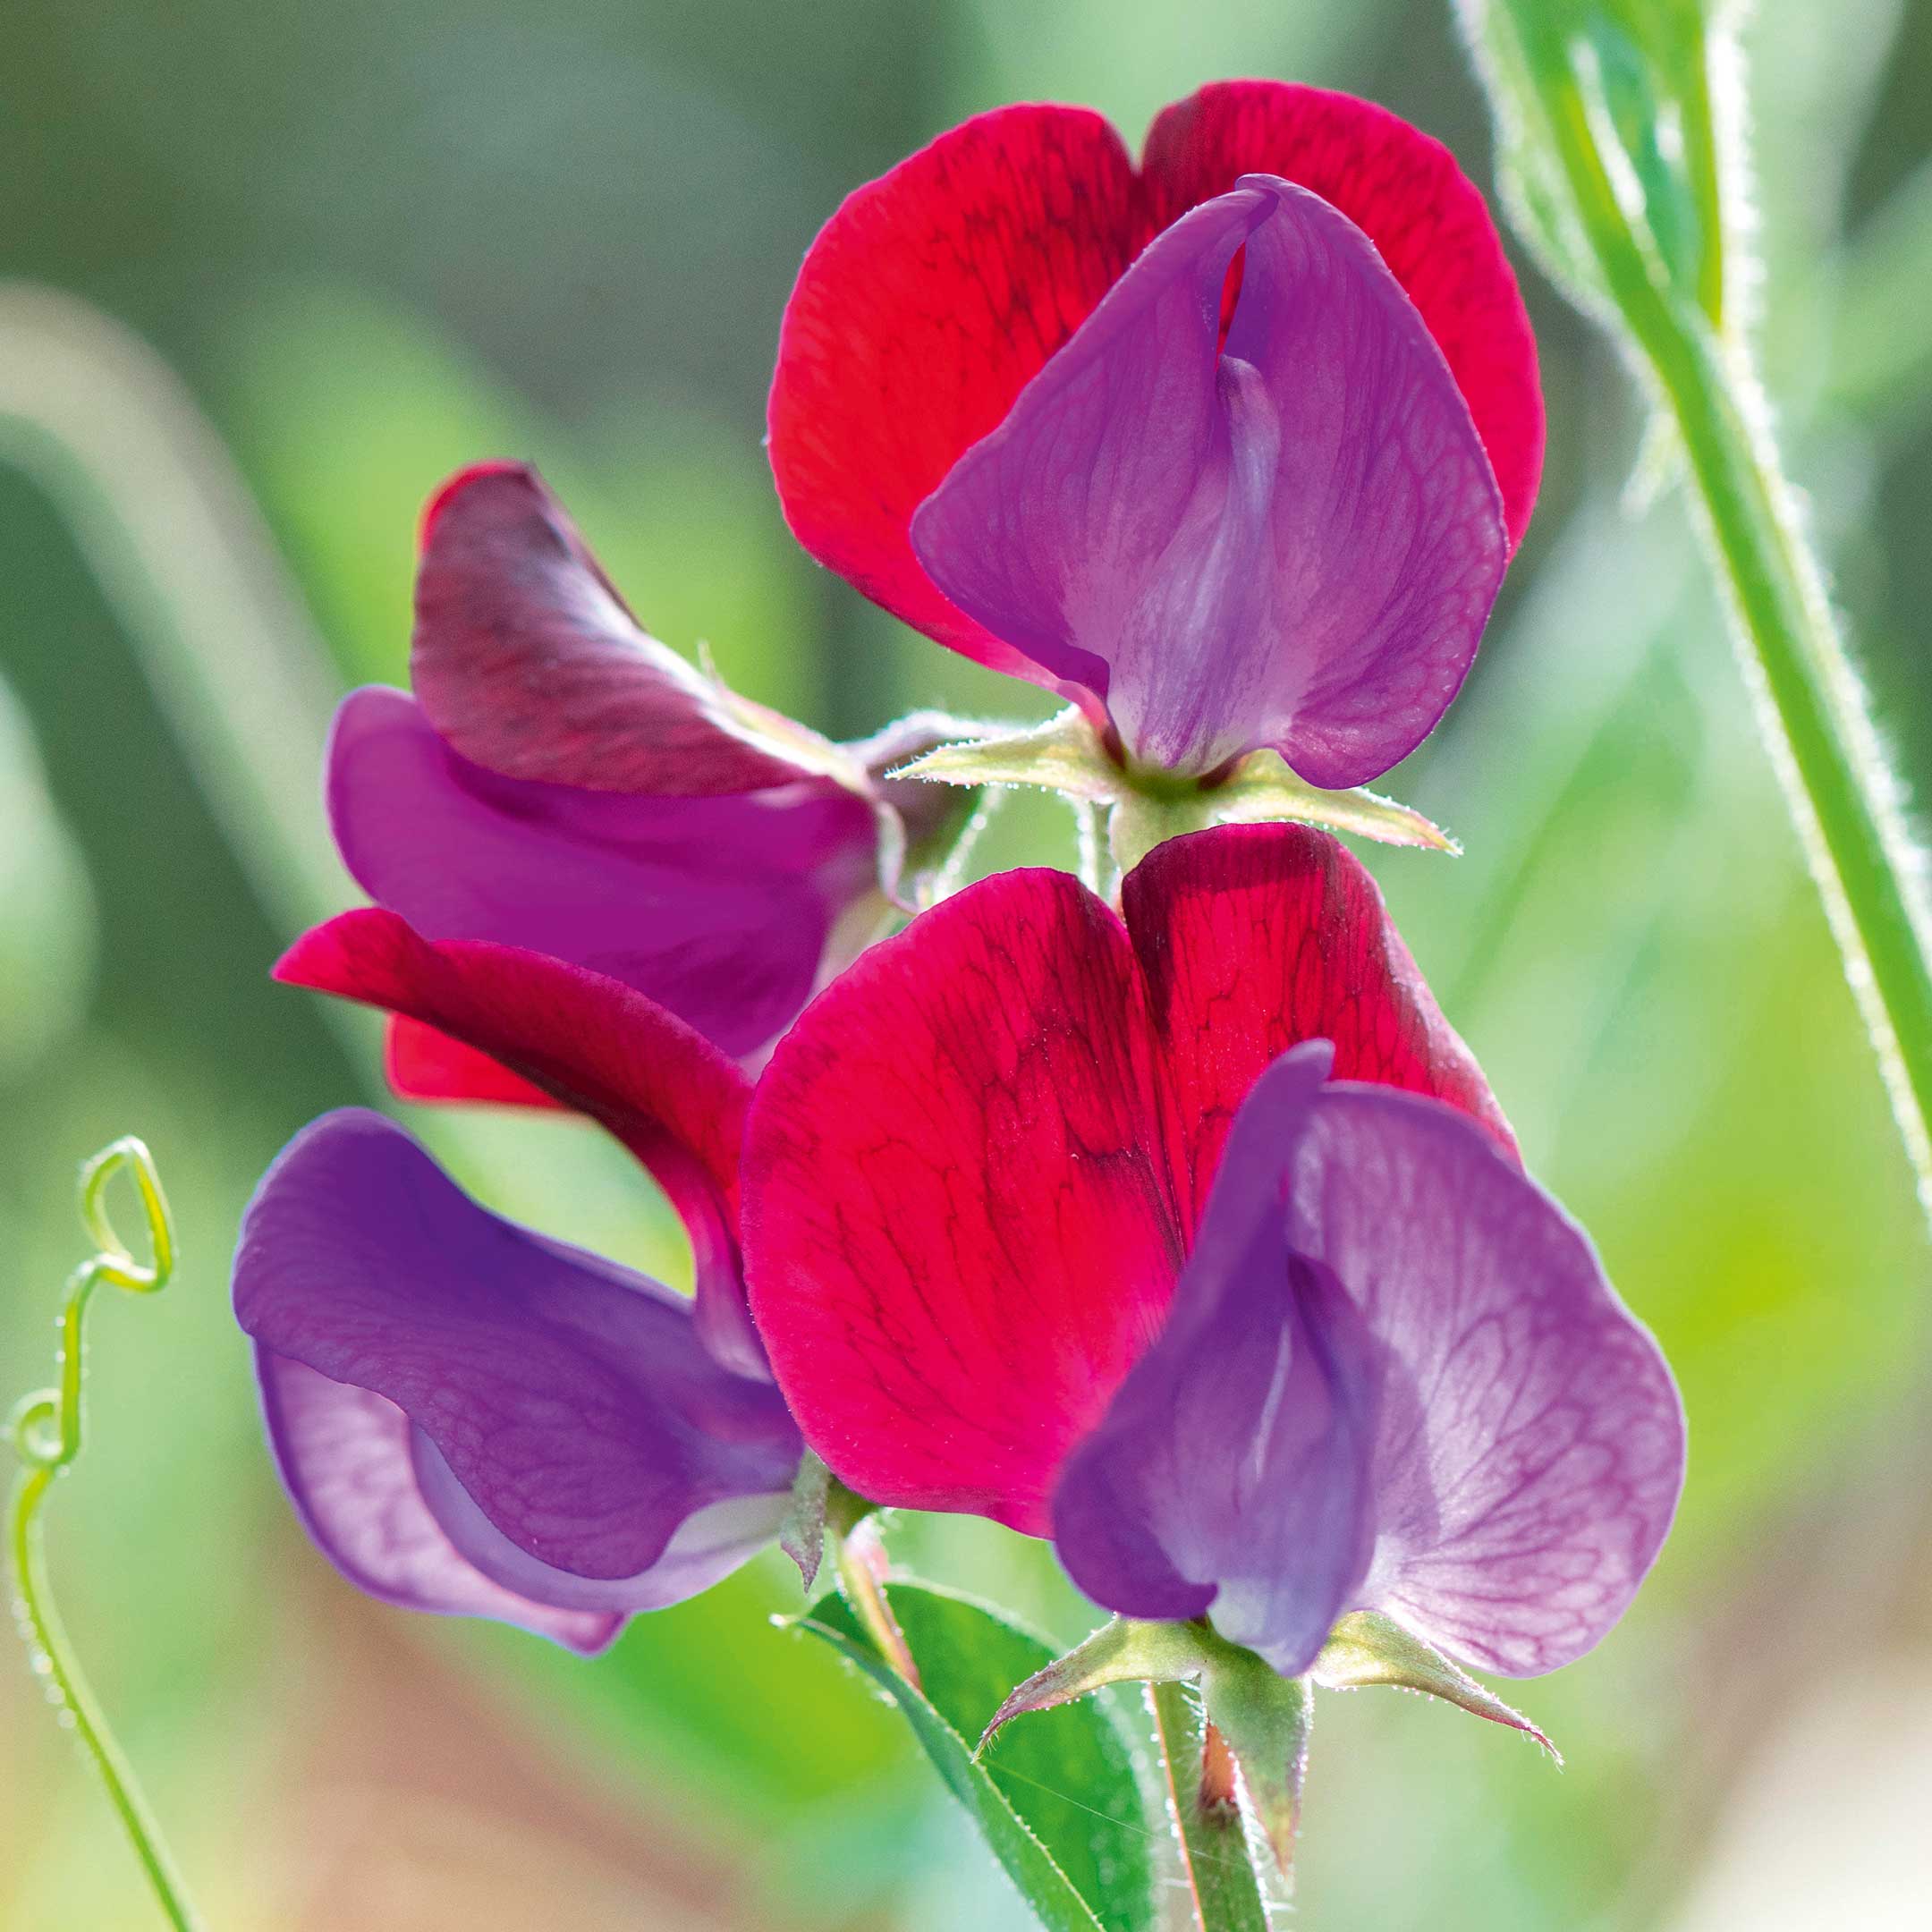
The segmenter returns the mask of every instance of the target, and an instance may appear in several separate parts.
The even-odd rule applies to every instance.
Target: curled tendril
[[[56,1611],[45,1572],[39,1512],[54,1479],[79,1455],[82,1443],[83,1318],[94,1289],[104,1283],[137,1294],[153,1293],[165,1286],[174,1269],[174,1231],[157,1169],[145,1143],[130,1135],[111,1144],[82,1166],[80,1186],[80,1216],[97,1250],[71,1276],[61,1317],[57,1386],[27,1395],[13,1411],[9,1432],[22,1467],[14,1481],[9,1538],[21,1633],[64,1726],[73,1731],[98,1772],[160,1906],[176,1932],[199,1932],[200,1921],[193,1911],[132,1774],[85,1681]],[[140,1261],[117,1234],[106,1203],[109,1185],[122,1173],[129,1176],[146,1221],[148,1260]]]

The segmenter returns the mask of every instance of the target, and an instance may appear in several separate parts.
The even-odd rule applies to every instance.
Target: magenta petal
[[[470,1202],[400,1128],[353,1109],[323,1117],[292,1141],[266,1175],[244,1218],[233,1275],[236,1317],[261,1350],[271,1427],[290,1489],[320,1543],[352,1577],[394,1600],[504,1616],[568,1641],[595,1644],[601,1617],[662,1606],[706,1587],[768,1541],[783,1515],[801,1448],[796,1430],[775,1390],[721,1368],[699,1342],[687,1302],[643,1277],[502,1221]],[[326,1399],[300,1368],[380,1401]],[[359,1516],[359,1496],[385,1520],[376,1526]]]
[[[637,624],[563,510],[530,467],[494,462],[461,472],[436,497],[424,519],[411,657],[411,684],[439,733],[462,754],[502,775],[607,790],[694,796],[747,792],[815,775],[815,767],[726,709],[710,682]]]
[[[1513,1676],[1553,1671],[1594,1647],[1626,1608],[1665,1538],[1683,1479],[1685,1426],[1674,1380],[1654,1341],[1618,1300],[1583,1233],[1466,1117],[1432,1099],[1341,1082],[1325,1089],[1288,1164],[1289,1243],[1343,1283],[1391,1364],[1378,1412],[1372,1478],[1377,1546],[1358,1606],[1384,1609],[1478,1665]]]
[[[1499,494],[1467,407],[1426,326],[1360,230],[1317,196],[1269,175],[1250,175],[1158,234],[1070,340],[1026,386],[1002,425],[967,453],[913,518],[912,546],[933,580],[961,610],[1070,685],[1095,692],[1136,758],[1170,768],[1205,773],[1249,750],[1272,745],[1311,784],[1340,788],[1372,780],[1416,747],[1454,697],[1473,656],[1509,554]],[[1219,340],[1222,289],[1235,254],[1245,249],[1240,297],[1224,349]]]
[[[1285,1054],[1263,1077],[1238,1114],[1203,1224],[1158,1338],[1123,1383],[1102,1422],[1070,1459],[1054,1498],[1054,1538],[1071,1577],[1099,1603],[1123,1614],[1178,1620],[1212,1612],[1216,1629],[1292,1676],[1305,1672],[1365,1576],[1374,1539],[1368,1487],[1371,1428],[1380,1396],[1381,1359],[1355,1304],[1330,1271],[1289,1249],[1282,1199],[1283,1153],[1301,1134],[1334,1055],[1325,1041]]]
[[[519,945],[601,972],[652,998],[733,1055],[764,1046],[796,1015],[812,988],[834,921],[877,878],[877,816],[865,799],[838,788],[794,784],[777,791],[703,798],[652,798],[504,777],[451,751],[410,696],[373,686],[351,694],[338,712],[328,754],[328,801],[336,843],[359,885],[429,939],[481,940]]]

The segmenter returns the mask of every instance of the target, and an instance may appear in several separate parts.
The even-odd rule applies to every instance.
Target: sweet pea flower
[[[326,760],[331,826],[347,869],[370,896],[431,938],[489,940],[530,947],[600,971],[657,1000],[733,1056],[758,1055],[886,911],[906,848],[949,807],[944,788],[885,783],[883,772],[953,730],[916,716],[875,740],[842,747],[724,690],[640,628],[555,500],[529,467],[491,462],[460,473],[433,500],[423,523],[411,667],[414,696],[378,686],[352,692],[338,711]],[[487,1063],[407,1021],[392,1032],[390,1066],[399,1089],[414,1097],[531,1101],[535,1096]]]
[[[1120,758],[1210,779],[1248,751],[1272,747],[1308,783],[1336,789],[1370,782],[1419,744],[1457,692],[1537,493],[1544,435],[1533,335],[1483,198],[1443,147],[1376,105],[1316,89],[1252,80],[1207,87],[1156,119],[1138,169],[1106,120],[1072,106],[1014,106],[969,120],[847,199],[810,247],[785,314],[769,407],[770,457],[787,521],[808,551],[909,623],[970,658],[1058,691],[1080,705]]]
[[[1511,1675],[1547,1672],[1589,1649],[1622,1614],[1664,1541],[1682,1481],[1684,1431],[1674,1385],[1653,1342],[1614,1294],[1584,1235],[1521,1170],[1510,1133],[1470,1055],[1441,1017],[1360,867],[1326,834],[1281,825],[1205,831],[1159,846],[1124,881],[1122,918],[1063,873],[1014,872],[975,885],[869,952],[794,1024],[761,1079],[747,1130],[745,1236],[751,1305],[776,1378],[809,1444],[849,1487],[882,1504],[979,1513],[1055,1542],[1072,1578],[1098,1604],[1134,1619],[1200,1618],[1291,1677],[1307,1672],[1338,1617],[1371,1609],[1478,1665]]]
[[[369,1003],[426,1027],[520,1087],[591,1116],[631,1149],[662,1185],[691,1236],[698,1280],[694,1301],[607,1261],[502,1221],[467,1199],[401,1128],[357,1110],[328,1114],[297,1136],[265,1176],[245,1216],[233,1272],[236,1318],[253,1340],[268,1433],[285,1485],[311,1537],[351,1580],[384,1600],[419,1609],[496,1616],[588,1652],[608,1643],[628,1614],[696,1595],[772,1539],[785,1513],[802,1445],[746,1313],[739,1250],[737,1161],[750,1080],[739,1063],[665,1007],[617,979],[572,962],[491,941],[428,940],[393,911],[372,908],[343,915],[301,939],[275,969],[280,979]]]

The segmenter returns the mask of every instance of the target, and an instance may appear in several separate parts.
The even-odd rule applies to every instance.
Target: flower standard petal
[[[1213,85],[1164,111],[1151,129],[1139,174],[1113,130],[1091,112],[1055,106],[1004,108],[963,123],[849,198],[814,242],[787,308],[768,415],[773,470],[789,523],[807,550],[909,623],[979,662],[1041,682],[1053,677],[948,599],[920,567],[907,541],[911,517],[966,450],[1001,422],[1028,381],[1053,358],[1148,242],[1197,205],[1229,192],[1243,174],[1269,174],[1314,191],[1364,232],[1415,307],[1461,389],[1501,490],[1509,544],[1521,538],[1542,466],[1543,418],[1533,338],[1518,288],[1482,196],[1441,145],[1375,104],[1320,89],[1247,80]],[[1242,276],[1229,276],[1223,317],[1232,316]]]
[[[1514,1157],[1514,1140],[1471,1055],[1445,1018],[1388,915],[1374,879],[1334,836],[1304,826],[1228,826],[1175,838],[1157,848],[1123,882],[1122,906],[1148,986],[1172,1111],[1173,1167],[1191,1230],[1213,1182],[1231,1122],[1258,1080],[1280,1053],[1318,1038],[1335,1044],[1336,1077],[1432,1095],[1470,1114]]]
[[[1521,295],[1485,199],[1447,148],[1379,105],[1339,92],[1271,80],[1251,80],[1213,83],[1161,112],[1148,132],[1141,166],[1152,222],[1164,226],[1193,205],[1226,192],[1246,174],[1273,174],[1314,191],[1361,229],[1421,315],[1464,396],[1500,487],[1512,547],[1520,542],[1533,508],[1542,466],[1545,430],[1535,341]]]
[[[340,915],[299,939],[275,969],[281,980],[363,1002],[416,1021],[490,1057],[513,1074],[601,1123],[646,1165],[666,1192],[691,1235],[697,1266],[697,1326],[719,1360],[743,1374],[762,1374],[762,1352],[744,1304],[738,1250],[738,1160],[750,1081],[737,1064],[666,1010],[608,977],[521,948],[480,942],[425,940],[392,911],[369,909]]]
[[[280,1458],[306,1518],[352,1575],[428,1606],[505,1612],[462,1571],[524,1602],[585,1616],[538,1623],[565,1640],[595,1642],[599,1628],[584,1619],[659,1606],[721,1576],[766,1540],[783,1514],[801,1445],[776,1392],[721,1368],[699,1341],[688,1303],[643,1277],[506,1223],[471,1204],[402,1130],[373,1114],[351,1111],[326,1116],[299,1135],[270,1169],[246,1215],[234,1267],[236,1318],[262,1351],[265,1395]],[[309,1377],[351,1388],[377,1402],[328,1396]],[[380,1503],[390,1513],[372,1522],[365,1505]]]
[[[1099,694],[1130,751],[1148,764],[1200,775],[1252,750],[1272,746],[1309,783],[1340,788],[1370,781],[1415,748],[1447,707],[1471,660],[1507,557],[1496,484],[1459,389],[1421,318],[1360,229],[1315,195],[1271,176],[1253,175],[1164,230],[1015,402],[1001,426],[964,455],[913,520],[913,548],[952,601],[1062,680]],[[1238,250],[1245,261],[1240,301],[1221,350],[1221,293]]]
[[[1008,873],[966,889],[867,953],[815,1002],[780,1044],[759,1085],[747,1128],[745,1243],[751,1303],[776,1376],[811,1445],[845,1482],[876,1502],[979,1513],[1043,1534],[1053,1473],[1160,1322],[1178,1261],[1178,1232],[1161,1148],[1144,1004],[1126,935],[1103,903],[1063,873]]]
[[[1026,106],[995,110],[951,131],[845,200],[811,245],[785,310],[768,410],[769,451],[781,503],[792,532],[809,552],[909,623],[990,667],[1043,682],[1052,678],[947,601],[915,560],[906,535],[912,514],[967,448],[996,426],[1025,384],[1083,320],[1143,241],[1131,160],[1106,120],[1084,108]]]
[[[348,869],[368,893],[428,938],[487,940],[528,947],[608,975],[656,1000],[734,1056],[764,1046],[797,1013],[812,987],[833,923],[847,903],[877,884],[877,825],[873,806],[843,788],[799,785],[733,796],[657,798],[505,777],[464,758],[444,743],[413,699],[375,686],[351,694],[338,712],[329,747],[327,792],[333,831]]]
[[[411,656],[411,685],[439,734],[467,758],[505,775],[613,791],[693,796],[743,793],[823,775],[817,750],[795,727],[740,702],[728,707],[722,691],[638,625],[560,506],[529,466],[492,462],[459,473],[432,502],[424,518]]]

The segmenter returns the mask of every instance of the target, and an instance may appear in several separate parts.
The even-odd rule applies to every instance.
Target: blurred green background
[[[1369,93],[1449,141],[1487,185],[1487,124],[1442,0],[1229,0],[1207,10],[1143,0],[822,0],[810,9],[729,0],[422,0],[415,6],[123,1],[8,11],[0,116],[5,244],[0,335],[0,1394],[46,1380],[61,1281],[83,1250],[70,1198],[74,1162],[123,1131],[148,1138],[174,1199],[187,1265],[160,1303],[97,1311],[90,1451],[52,1510],[51,1554],[70,1620],[216,1929],[765,1927],[997,1932],[1025,1921],[890,1717],[820,1650],[769,1625],[798,1591],[775,1560],[581,1665],[523,1637],[385,1612],[356,1597],[304,1545],[271,1481],[225,1279],[238,1212],[267,1159],[312,1114],[372,1095],[374,1022],[269,987],[266,967],[301,922],[354,901],[320,839],[315,760],[329,701],[352,682],[403,679],[415,512],[445,471],[488,454],[539,461],[648,623],[682,649],[708,640],[733,683],[844,735],[924,701],[1018,713],[1027,699],[898,629],[790,546],[758,446],[779,309],[805,243],[842,193],[969,111],[1016,97],[1089,101],[1136,137],[1157,106],[1217,75],[1267,73]],[[1682,1525],[1634,1613],[1589,1660],[1519,1696],[1569,1755],[1560,1774],[1516,1737],[1411,1698],[1322,1700],[1295,1921],[1325,1931],[1924,1925],[1932,1887],[1932,1423],[1928,1247],[1883,1099],[1677,497],[1631,492],[1643,414],[1606,346],[1527,272],[1548,395],[1551,457],[1540,506],[1465,699],[1391,788],[1461,834],[1467,857],[1369,853],[1425,972],[1485,1062],[1535,1167],[1592,1229],[1625,1296],[1658,1330],[1685,1385],[1694,1451]],[[1782,436],[1906,775],[1932,791],[1932,9],[1889,0],[1762,0],[1748,34],[1764,359]],[[155,1922],[102,1802],[21,1661],[0,1672],[0,1925],[67,1930]],[[491,1204],[678,1278],[674,1231],[621,1157],[565,1122],[436,1119],[424,1131]],[[982,1526],[915,1524],[902,1555],[1077,1635],[1083,1613],[1038,1550]],[[1072,854],[1064,817],[1044,802],[1010,809],[984,858]]]

